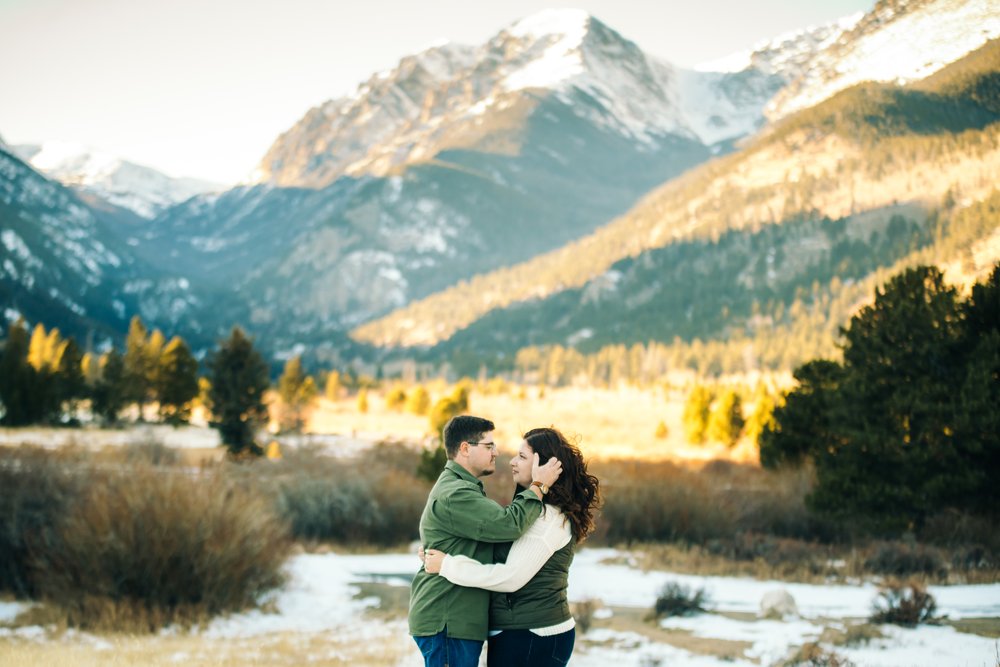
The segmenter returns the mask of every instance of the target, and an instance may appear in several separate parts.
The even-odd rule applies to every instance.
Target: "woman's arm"
[[[500,592],[516,591],[529,581],[555,552],[567,544],[572,537],[569,525],[562,513],[554,506],[547,506],[544,513],[527,532],[513,543],[506,563],[494,564],[484,564],[464,556],[452,556],[436,550],[427,550],[425,557],[425,569],[430,573],[440,571],[441,576],[458,585]]]

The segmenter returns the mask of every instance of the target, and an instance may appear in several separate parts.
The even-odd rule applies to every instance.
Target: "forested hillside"
[[[1000,172],[1000,111],[997,100],[1000,45],[996,41],[912,87],[862,83],[773,127],[738,152],[701,166],[653,191],[631,211],[590,236],[524,264],[473,279],[355,330],[358,339],[386,346],[439,345],[430,356],[455,355],[469,366],[486,359],[509,368],[515,351],[527,345],[563,345],[588,353],[610,343],[671,343],[682,357],[695,348],[701,361],[685,362],[705,370],[759,365],[785,368],[830,348],[837,329],[887,274],[911,262],[950,264],[952,278],[968,282],[987,273],[997,255],[994,232],[999,223],[993,189]],[[722,347],[706,357],[704,349]],[[745,343],[757,341],[748,354]]]

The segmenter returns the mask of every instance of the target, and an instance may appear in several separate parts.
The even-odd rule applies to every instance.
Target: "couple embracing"
[[[487,662],[492,667],[567,665],[575,643],[575,624],[567,600],[568,572],[575,546],[592,531],[599,496],[598,479],[590,474],[579,450],[554,428],[538,428],[526,432],[511,466],[516,487],[514,497],[506,509],[487,497],[480,479],[495,472],[496,451],[492,421],[464,414],[449,421],[442,432],[448,461],[430,493],[419,524],[424,564],[412,582],[408,625],[428,667],[477,667],[484,641],[488,639]]]

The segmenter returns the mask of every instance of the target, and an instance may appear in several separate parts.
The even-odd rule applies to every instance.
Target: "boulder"
[[[798,611],[796,603],[793,597],[787,590],[781,589],[765,592],[760,603],[759,617],[766,618],[775,618],[779,619],[789,616],[798,616]]]

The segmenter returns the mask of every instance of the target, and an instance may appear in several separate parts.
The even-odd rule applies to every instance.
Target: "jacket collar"
[[[484,488],[481,480],[475,477],[467,470],[453,460],[448,460],[445,465],[445,469],[450,471],[462,479],[477,484],[481,489]]]

